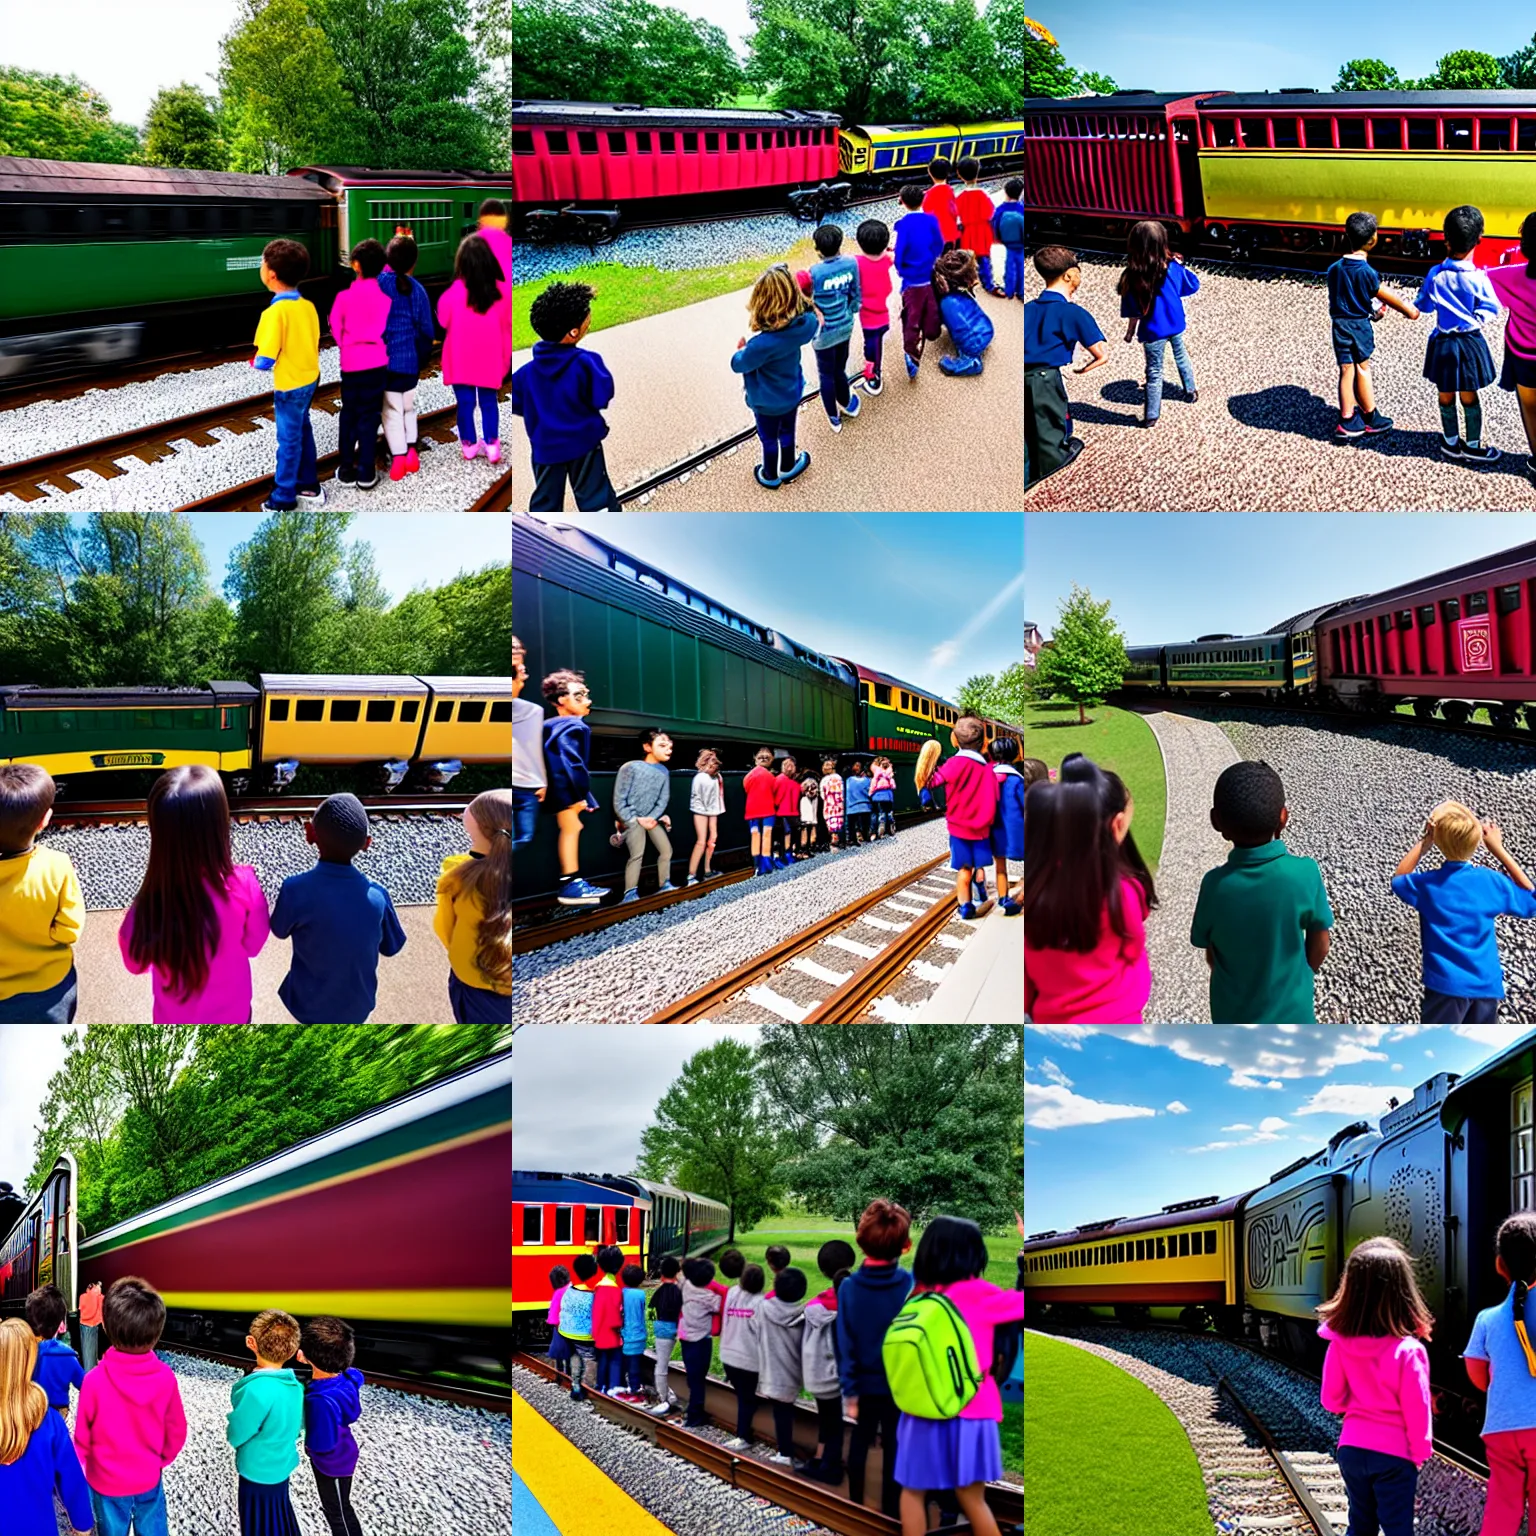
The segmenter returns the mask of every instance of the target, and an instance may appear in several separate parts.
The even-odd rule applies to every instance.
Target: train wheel
[[[1501,704],[1490,709],[1490,718],[1494,726],[1501,730],[1513,730],[1519,726],[1521,715],[1521,706],[1517,704]]]
[[[1441,705],[1441,715],[1446,721],[1455,725],[1464,725],[1469,721],[1471,714],[1471,707],[1463,700],[1446,700]]]
[[[1116,1304],[1113,1309],[1117,1321],[1126,1328],[1141,1329],[1150,1323],[1150,1310],[1147,1306],[1139,1304]]]
[[[1210,1313],[1202,1306],[1189,1306],[1182,1310],[1179,1317],[1180,1325],[1193,1332],[1203,1332],[1208,1330],[1211,1324]]]
[[[1413,704],[1413,711],[1416,718],[1425,719],[1432,719],[1435,715],[1436,701],[1427,699],[1414,699]]]

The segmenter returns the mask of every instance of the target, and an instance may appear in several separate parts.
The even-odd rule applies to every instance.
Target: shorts
[[[749,831],[754,832],[772,831],[776,817],[770,817],[752,818],[748,820]]]
[[[992,866],[994,859],[990,838],[970,840],[950,835],[951,870],[958,872],[969,869],[986,870]]]
[[[1536,357],[1528,357],[1512,351],[1506,338],[1502,370],[1498,382],[1501,389],[1512,391],[1519,387],[1536,389]]]
[[[1023,837],[1018,838],[1014,846],[1010,847],[1007,829],[999,825],[992,830],[990,844],[995,860],[1023,860]]]
[[[1375,337],[1371,320],[1364,318],[1332,317],[1332,340],[1336,360],[1340,365],[1357,364],[1368,361],[1374,353]]]

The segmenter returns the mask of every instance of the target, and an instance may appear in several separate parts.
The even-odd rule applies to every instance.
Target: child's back
[[[1499,871],[1461,860],[1448,859],[1437,867],[1392,876],[1392,892],[1419,913],[1424,987],[1452,998],[1499,998],[1505,994],[1494,919],[1500,915],[1536,918],[1536,892],[1528,891]]]
[[[823,349],[849,339],[858,312],[860,291],[860,268],[858,262],[846,255],[838,254],[813,265],[810,270],[813,303],[823,322],[814,344],[817,349]]]
[[[1317,1333],[1327,1344],[1320,1397],[1325,1410],[1345,1415],[1338,1444],[1394,1456],[1416,1463],[1427,1461],[1432,1451],[1428,1356],[1424,1344],[1414,1336],[1343,1335],[1322,1323]]]
[[[0,1465],[0,1510],[6,1514],[6,1532],[15,1531],[18,1536],[54,1536],[59,1529],[55,1511],[55,1490],[62,1500],[72,1529],[83,1532],[93,1529],[92,1499],[64,1419],[53,1411],[43,1410],[40,1424],[25,1439],[23,1448],[14,1460]],[[20,1347],[0,1334],[0,1350]],[[10,1405],[0,1403],[8,1420],[12,1416]],[[22,1330],[26,1327],[20,1318],[8,1320]]]
[[[291,1368],[256,1368],[233,1384],[231,1391],[231,1410],[227,1417],[227,1440],[236,1450],[236,1469],[240,1478],[253,1483],[276,1484],[285,1482],[299,1463],[298,1441],[304,1426],[304,1389]]]
[[[497,299],[483,312],[474,308],[464,279],[458,276],[438,300],[437,318],[445,333],[442,351],[441,382],[496,390],[502,382],[511,358],[510,304],[505,283],[497,283]],[[561,382],[572,365],[556,359],[552,365],[541,361],[550,354],[540,351],[541,347],[573,354],[581,349],[542,342],[534,344],[535,358],[517,374],[541,364],[534,377],[548,383],[552,375],[557,387],[550,392],[557,400],[570,394]],[[592,363],[607,377],[600,360],[588,352],[586,369],[592,372]],[[524,413],[531,439],[533,424]],[[514,375],[514,409],[518,398]],[[574,385],[580,389],[580,375]]]
[[[975,750],[963,749],[939,765],[926,787],[946,786],[946,824],[951,836],[970,841],[989,840],[998,798],[997,780],[988,763]]]
[[[73,963],[72,946],[82,933],[85,910],[79,882],[67,853],[34,845],[30,850],[0,860],[0,1002],[15,995],[48,992],[67,978]]]
[[[782,414],[796,409],[804,395],[805,379],[801,361],[802,348],[818,334],[819,317],[813,308],[792,318],[780,328],[756,333],[731,358],[732,371],[742,374],[746,401],[751,410],[774,414]]]
[[[997,1327],[1022,1320],[1024,1313],[1023,1292],[1006,1290],[979,1276],[954,1282],[938,1288],[956,1307],[969,1328],[982,1372],[982,1381],[975,1394],[957,1416],[962,1419],[986,1419],[1002,1422],[1002,1405],[999,1388],[989,1366],[993,1358],[993,1334]]]
[[[37,1363],[32,1379],[45,1389],[51,1407],[67,1410],[70,1404],[70,1386],[78,1390],[84,1379],[79,1359],[72,1348],[60,1338],[45,1338],[38,1341]]]
[[[884,1334],[909,1297],[914,1283],[911,1271],[894,1263],[865,1262],[844,1279],[838,1290],[835,1326],[841,1388],[844,1396],[857,1399],[869,1393],[889,1394],[882,1352]]]
[[[362,1373],[354,1367],[347,1367],[340,1373],[306,1383],[303,1387],[303,1422],[305,1450],[317,1472],[329,1477],[352,1477],[359,1459],[359,1448],[350,1426],[360,1418],[361,1406],[360,1390],[365,1382]]]
[[[329,321],[331,331],[338,344],[342,372],[347,373],[388,366],[389,356],[385,335],[391,313],[391,296],[383,291],[378,278],[358,277],[338,294],[331,309]]]
[[[938,220],[931,212],[914,210],[904,213],[895,223],[895,241],[894,264],[904,288],[930,283],[935,262],[943,250],[945,241]]]
[[[534,343],[532,358],[513,373],[512,394],[514,413],[523,416],[535,462],[552,463],[578,458],[590,451],[608,435],[609,427],[601,412],[613,401],[614,380],[599,354],[586,348],[543,340]]]
[[[802,1339],[806,1304],[805,1299],[789,1302],[776,1295],[766,1295],[758,1309],[759,1331],[759,1372],[758,1395],[782,1403],[794,1403],[803,1387]]]
[[[175,1372],[152,1352],[130,1353],[110,1347],[96,1367],[87,1373],[81,1386],[74,1428],[74,1442],[91,1489],[110,1498],[144,1493],[156,1485],[164,1469],[179,1453],[187,1438],[187,1425]]]
[[[894,256],[888,251],[874,258],[860,251],[855,258],[858,267],[860,286],[860,325],[867,330],[890,325],[889,303],[894,265]]]
[[[434,337],[432,309],[425,287],[413,278],[403,279],[410,284],[408,293],[402,290],[402,278],[387,265],[377,280],[378,289],[391,301],[385,332],[385,342],[390,370],[403,374],[418,374],[421,352],[429,347]]]

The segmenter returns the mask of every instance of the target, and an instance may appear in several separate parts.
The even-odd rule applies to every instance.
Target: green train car
[[[1233,693],[1275,699],[1312,690],[1316,677],[1312,615],[1303,615],[1270,633],[1254,636],[1208,635],[1187,643],[1128,647],[1121,692],[1131,695],[1171,695],[1184,697]]]

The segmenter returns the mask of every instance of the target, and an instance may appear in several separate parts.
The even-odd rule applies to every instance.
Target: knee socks
[[[1459,434],[1458,421],[1455,398],[1448,404],[1444,404],[1439,407],[1443,436],[1448,444],[1453,444],[1458,440]]]
[[[1462,405],[1465,418],[1465,438],[1468,446],[1476,448],[1481,446],[1482,409],[1479,399]]]

